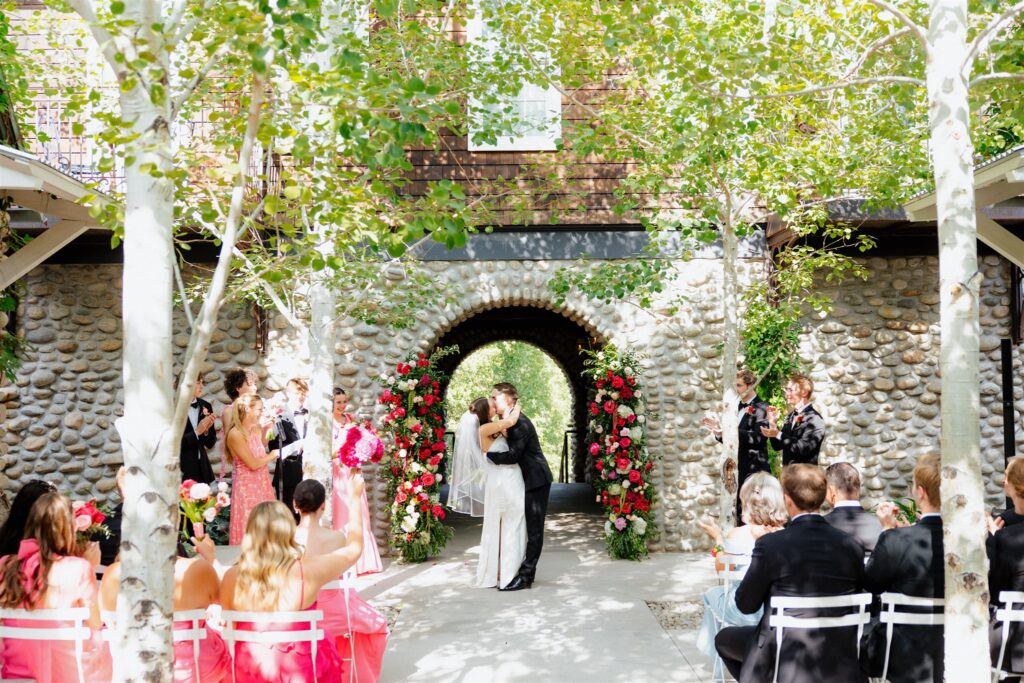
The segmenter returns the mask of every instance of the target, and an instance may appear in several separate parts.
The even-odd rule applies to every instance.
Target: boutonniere
[[[803,422],[804,418],[803,414],[799,414],[795,416],[794,421],[795,424],[799,424]]]
[[[746,413],[750,415],[754,415],[756,412],[756,410],[754,406],[747,406],[745,410]]]

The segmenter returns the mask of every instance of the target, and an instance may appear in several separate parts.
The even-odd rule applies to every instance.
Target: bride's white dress
[[[484,502],[484,512],[476,586],[504,588],[515,576],[525,556],[527,537],[524,506],[525,500],[525,486],[520,467],[516,465],[497,465],[487,460],[485,464],[486,478]],[[508,451],[508,445],[504,436],[498,435],[489,451]]]

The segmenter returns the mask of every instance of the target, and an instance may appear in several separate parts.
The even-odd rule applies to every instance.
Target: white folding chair
[[[202,609],[178,611],[173,613],[173,622],[192,622],[188,628],[173,628],[173,642],[192,642],[193,658],[197,683],[201,683],[200,658],[200,642],[208,637],[205,625],[200,625],[200,621],[205,621],[207,616],[206,610]],[[101,618],[105,626],[104,637],[107,641],[113,640],[116,615],[116,611],[101,610]]]
[[[727,596],[732,586],[741,582],[749,567],[751,556],[747,554],[736,554],[726,553],[721,559],[726,568],[717,574],[722,581],[723,595]],[[726,671],[723,660],[716,654],[713,669],[713,679],[717,682],[726,680]],[[716,632],[725,627],[724,616],[712,609],[711,611],[716,623]]]
[[[244,642],[260,644],[270,644],[307,642],[311,643],[311,657],[315,680],[317,675],[316,666],[318,642],[324,637],[324,631],[316,625],[323,620],[323,612],[319,610],[286,611],[278,612],[259,612],[223,610],[222,615],[224,623],[223,636],[228,645],[229,651],[232,657],[232,677],[235,678],[235,661],[236,657],[235,646],[237,642]],[[268,628],[257,631],[237,629],[238,623],[283,625],[288,624],[309,624],[308,628],[301,630],[293,630]]]
[[[1001,623],[1001,642],[998,657],[993,672],[993,681],[1000,681],[1010,676],[1024,675],[1024,672],[1016,672],[1010,671],[1008,666],[1005,670],[1003,664],[1009,642],[1010,628],[1012,623],[1024,623],[1024,592],[1018,591],[1001,591],[998,597],[1002,606],[996,610],[996,621]]]
[[[348,683],[358,683],[358,675],[355,665],[355,640],[352,628],[350,597],[350,591],[354,590],[351,585],[357,576],[355,569],[351,568],[344,573],[341,578],[327,583],[320,590],[342,590],[345,603],[347,630],[341,637],[347,638],[349,654],[347,658],[342,654],[342,662],[349,662],[348,671],[349,669]]]
[[[849,595],[817,597],[799,597],[775,596],[771,598],[769,624],[775,628],[776,652],[773,683],[777,683],[780,664],[783,639],[785,629],[821,629],[857,627],[856,647],[858,656],[860,651],[860,641],[865,626],[870,620],[870,614],[867,609],[873,599],[869,592]],[[857,611],[838,616],[805,617],[786,614],[786,610],[801,609],[832,609],[835,608],[857,608]],[[822,657],[827,657],[830,653],[822,653]]]
[[[31,622],[51,621],[66,622],[73,622],[74,626],[10,626],[0,621],[0,639],[9,640],[52,641],[74,642],[76,665],[79,683],[84,683],[84,670],[83,666],[84,644],[90,640],[92,634],[89,626],[85,623],[89,617],[89,609],[84,607],[77,608],[43,609],[26,610],[22,609],[0,609],[0,620],[13,619]]]
[[[944,623],[944,598],[929,598],[910,596],[904,594],[887,592],[881,594],[881,611],[879,616],[880,622],[886,625],[886,643],[885,656],[881,681],[887,680],[893,634],[895,625],[908,625],[942,627]],[[897,607],[930,608],[932,612],[914,612],[898,611]]]

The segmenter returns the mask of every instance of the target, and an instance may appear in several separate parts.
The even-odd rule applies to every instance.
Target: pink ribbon
[[[41,563],[41,556],[38,541],[33,538],[21,540],[17,556],[20,562],[20,568],[27,601],[30,605],[34,604],[38,591],[38,581]]]

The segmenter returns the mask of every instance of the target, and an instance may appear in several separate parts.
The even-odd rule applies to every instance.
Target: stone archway
[[[518,341],[528,343],[541,349],[553,358],[565,372],[572,392],[572,416],[575,436],[570,442],[568,481],[583,482],[586,476],[586,460],[584,456],[585,427],[587,422],[588,384],[584,377],[584,350],[600,347],[603,343],[596,331],[585,325],[550,309],[524,305],[509,305],[470,313],[441,333],[434,348],[457,345],[460,354],[443,358],[440,369],[450,377],[464,358],[479,348],[498,341]],[[558,472],[554,472],[557,481]]]

